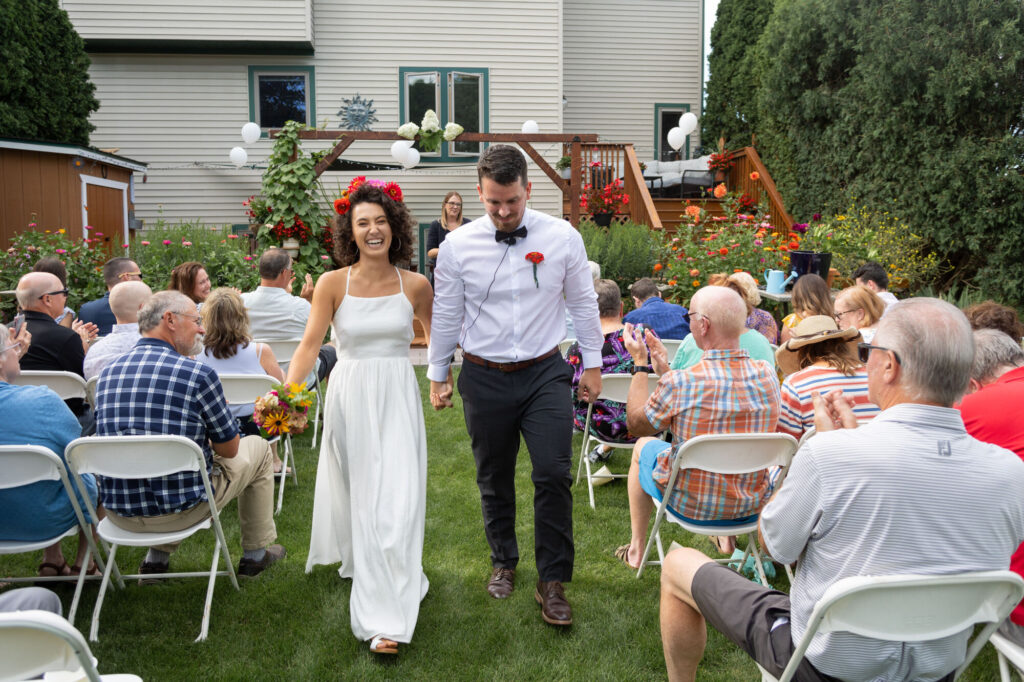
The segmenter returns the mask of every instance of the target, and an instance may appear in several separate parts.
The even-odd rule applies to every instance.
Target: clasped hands
[[[670,362],[667,356],[667,350],[662,342],[652,330],[641,326],[635,326],[630,323],[625,323],[623,333],[623,340],[626,349],[630,354],[636,366],[651,365],[655,373],[661,375],[670,370]]]
[[[814,410],[814,426],[817,433],[841,429],[850,429],[857,428],[858,423],[853,411],[852,405],[840,390],[833,390],[823,395],[817,391],[812,392],[812,399]]]
[[[452,399],[454,391],[454,382],[452,369],[450,367],[447,379],[443,382],[431,381],[429,398],[432,406],[437,412],[453,405]]]

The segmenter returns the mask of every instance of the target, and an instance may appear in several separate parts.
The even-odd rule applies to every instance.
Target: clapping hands
[[[662,342],[652,330],[645,328],[641,325],[635,326],[626,322],[623,332],[624,345],[632,357],[635,365],[651,365],[657,374],[663,374],[671,369],[667,350]]]
[[[814,424],[816,432],[824,432],[844,428],[849,429],[856,428],[858,425],[856,417],[853,412],[852,405],[840,390],[833,390],[824,395],[817,391],[812,392],[812,398],[814,409]]]

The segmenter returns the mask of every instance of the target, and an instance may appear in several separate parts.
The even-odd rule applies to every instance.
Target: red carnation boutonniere
[[[537,275],[537,265],[544,261],[544,255],[540,252],[531,252],[526,254],[525,259],[533,264],[533,274],[535,282],[535,286],[539,289],[539,283]]]

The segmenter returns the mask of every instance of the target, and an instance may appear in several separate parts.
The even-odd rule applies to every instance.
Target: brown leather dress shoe
[[[544,621],[552,625],[567,626],[572,624],[572,613],[571,608],[565,596],[561,582],[555,581],[548,582],[538,581],[535,596],[536,601],[542,606],[542,617]]]
[[[514,589],[514,584],[515,570],[506,568],[495,567],[487,586],[488,593],[495,599],[504,599],[510,596]]]

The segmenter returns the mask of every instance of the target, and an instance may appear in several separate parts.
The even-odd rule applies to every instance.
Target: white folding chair
[[[74,674],[59,679],[113,682],[142,682],[142,678],[128,674],[116,674],[100,675],[96,667],[96,662],[83,636],[66,620],[54,613],[35,610],[0,614],[0,674],[0,682],[11,682],[35,678],[44,675],[44,679],[55,679],[46,672],[66,672]]]
[[[670,364],[672,362],[680,346],[684,341],[680,339],[660,339],[667,352],[667,360]]]
[[[559,342],[559,352],[564,358],[566,353],[571,346],[578,341],[574,338],[566,338]]]
[[[1024,679],[1024,648],[1008,639],[999,633],[994,631],[989,640],[996,649],[1001,682],[1011,682],[1011,667],[1023,681]]]
[[[815,633],[848,632],[870,638],[898,642],[920,642],[944,638],[964,631],[980,623],[986,623],[969,644],[964,662],[956,669],[955,679],[962,674],[995,630],[1024,595],[1024,579],[1010,571],[987,571],[946,575],[855,576],[842,579],[831,585],[814,606],[805,632],[781,676],[777,679],[760,667],[763,682],[787,682],[791,680]]]
[[[22,370],[12,383],[16,385],[33,385],[50,387],[62,400],[77,399],[87,400],[88,394],[86,382],[81,375],[70,372],[58,371]]]
[[[76,582],[76,587],[69,613],[69,619],[73,620],[79,603],[90,560],[94,556],[98,567],[104,568],[103,559],[94,542],[91,527],[87,522],[78,503],[64,464],[60,457],[46,447],[31,445],[0,445],[0,489],[8,489],[42,481],[60,481],[68,497],[76,518],[75,522],[62,532],[54,537],[33,541],[0,541],[0,554],[14,554],[32,552],[51,546],[66,537],[75,536],[81,529],[87,542],[87,549],[79,576],[53,576],[7,577],[0,578],[0,582],[20,583],[25,582]]]
[[[678,478],[684,470],[695,469],[718,474],[740,474],[753,473],[777,466],[782,468],[775,485],[776,489],[782,485],[798,443],[791,435],[778,433],[742,433],[738,434],[712,434],[697,436],[686,441],[674,459],[665,490],[660,501],[651,496],[657,506],[654,523],[636,577],[641,577],[645,565],[660,565],[665,557],[660,534],[660,524],[665,518],[692,533],[706,536],[747,535],[748,541],[740,566],[744,566],[748,556],[753,554],[757,571],[763,585],[768,585],[757,541],[758,518],[726,525],[703,525],[685,521],[676,510],[669,508],[667,502]],[[659,560],[646,561],[653,544],[657,545]],[[734,558],[715,559],[720,563],[731,563]]]
[[[576,484],[580,481],[585,466],[590,505],[595,510],[594,480],[606,478],[626,478],[629,474],[606,474],[596,478],[591,470],[591,463],[587,455],[592,444],[599,444],[608,446],[615,449],[633,449],[634,443],[622,443],[604,440],[592,432],[590,428],[594,406],[592,402],[588,407],[580,458],[577,471]],[[598,400],[608,400],[625,404],[633,377],[628,374],[605,374],[601,376],[602,388]],[[655,375],[648,375],[647,396],[652,393],[658,382],[659,377]]]
[[[302,340],[301,337],[283,340],[275,340],[255,339],[255,343],[265,343],[270,347],[282,369],[287,373],[287,367]],[[316,394],[316,402],[313,408],[313,431],[311,443],[311,447],[316,447],[319,428],[319,422],[323,415],[324,399],[323,389],[314,367],[311,377],[307,378],[307,385],[311,380]]]
[[[227,403],[252,403],[270,391],[277,380],[269,375],[239,374],[220,374],[219,376]],[[284,491],[288,468],[291,465],[293,482],[297,484],[297,470],[294,459],[290,432],[283,437],[277,436],[270,438],[269,442],[282,442],[282,448],[283,452],[281,473],[275,475],[279,484],[278,499],[275,514],[279,514],[283,505]]]
[[[97,375],[87,380],[86,385],[86,400],[89,405],[95,409],[96,405],[96,389],[99,377],[99,375]]]
[[[84,491],[81,475],[87,473],[121,479],[144,479],[160,477],[184,471],[196,472],[200,474],[211,513],[210,517],[184,530],[167,532],[139,532],[122,529],[106,518],[98,524],[97,531],[101,538],[110,544],[109,555],[92,617],[89,639],[97,642],[100,613],[112,572],[116,570],[116,551],[120,545],[147,547],[181,541],[201,530],[212,528],[216,537],[210,571],[123,575],[124,578],[164,579],[190,577],[209,577],[201,630],[196,642],[207,639],[215,580],[219,576],[228,576],[235,589],[239,587],[215,503],[203,452],[195,442],[181,436],[161,435],[121,436],[96,436],[76,439],[67,445],[66,457],[77,486]],[[217,571],[220,557],[226,562],[226,570]],[[90,500],[86,499],[90,514],[96,516]],[[124,586],[120,575],[117,584]]]

